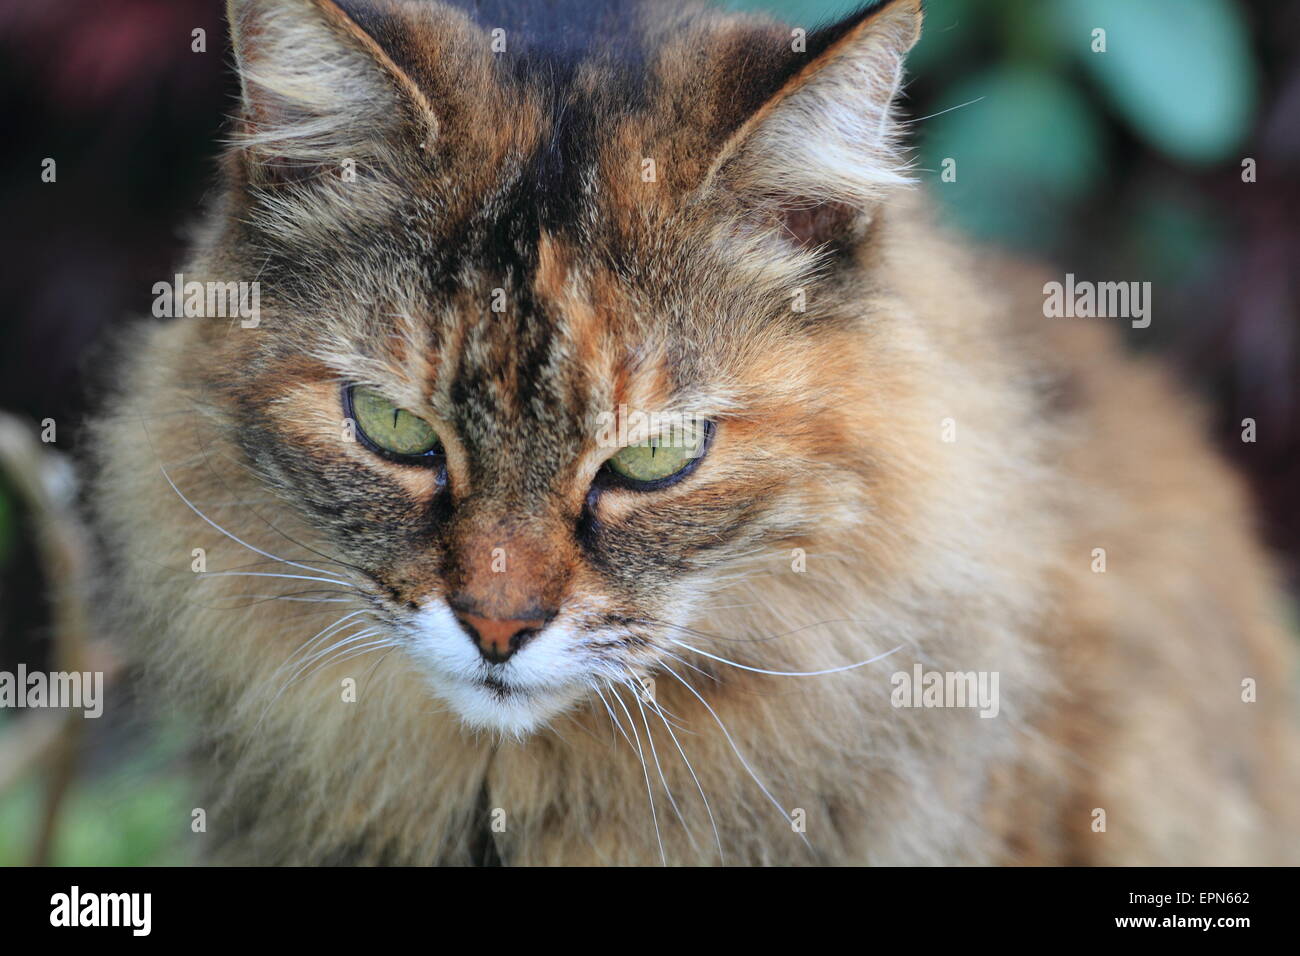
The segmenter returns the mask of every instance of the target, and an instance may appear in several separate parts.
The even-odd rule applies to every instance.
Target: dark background
[[[1249,480],[1260,506],[1261,528],[1294,586],[1300,553],[1300,409],[1296,408],[1300,365],[1300,2],[1289,0],[929,0],[925,36],[913,54],[904,111],[915,119],[918,176],[972,237],[1032,255],[1082,279],[1153,282],[1152,327],[1125,332],[1134,348],[1164,354],[1211,410],[1215,440]],[[149,312],[154,282],[171,277],[211,180],[223,125],[236,100],[218,0],[0,0],[0,92],[6,133],[0,155],[0,302],[0,410],[58,424],[58,450],[76,455],[98,350],[128,316]],[[189,819],[172,742],[102,721],[88,740],[53,850],[55,862],[126,863],[178,861],[176,813]],[[47,584],[38,572],[30,524],[9,484],[0,474],[0,669],[43,665],[50,636]],[[0,864],[26,859],[43,789],[29,778],[0,794]],[[766,9],[807,28],[854,6],[844,2],[743,2],[728,6]],[[938,182],[943,157],[958,159],[958,183]],[[1249,416],[1259,423],[1256,443],[1242,443],[1240,421]],[[1240,165],[1247,156],[1257,163],[1257,182],[1243,183]],[[1107,29],[1107,52],[1091,51],[1093,27]],[[57,160],[57,183],[40,181],[45,157]],[[206,30],[206,53],[191,50],[194,29]],[[8,725],[20,719],[0,713],[0,745]]]

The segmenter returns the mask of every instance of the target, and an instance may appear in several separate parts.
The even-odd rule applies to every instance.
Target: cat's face
[[[870,480],[853,414],[872,346],[844,305],[870,285],[849,241],[866,227],[860,197],[789,196],[744,185],[772,162],[769,140],[789,133],[768,121],[749,133],[746,119],[783,91],[808,59],[771,53],[734,114],[720,115],[716,101],[736,82],[720,64],[700,79],[676,69],[682,50],[661,54],[635,84],[622,69],[580,67],[558,88],[492,53],[487,33],[443,11],[351,13],[314,0],[236,3],[237,46],[246,80],[245,144],[232,155],[232,213],[211,259],[261,281],[260,326],[211,333],[221,356],[204,381],[258,477],[297,507],[363,594],[382,630],[469,725],[526,733],[611,680],[625,683],[659,665],[683,671],[693,612],[758,559],[860,515]],[[291,60],[310,43],[334,54],[335,74],[309,74],[320,55]],[[785,44],[785,30],[745,28],[746,43]],[[721,28],[686,45],[700,55],[732,36]],[[844,28],[818,46],[829,47],[879,25]],[[692,99],[700,115],[681,115]]]

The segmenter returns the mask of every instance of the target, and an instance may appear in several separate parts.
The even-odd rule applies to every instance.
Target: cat
[[[102,604],[163,715],[194,727],[201,757],[206,860],[271,864],[1074,864],[1296,862],[1294,656],[1282,599],[1238,481],[1202,440],[1199,415],[1160,367],[1125,354],[1107,319],[1045,318],[1042,273],[950,237],[925,203],[895,118],[906,56],[922,30],[920,0],[891,0],[807,33],[765,17],[684,6],[614,4],[564,20],[563,5],[475,7],[392,0],[229,0],[228,15],[242,93],[216,196],[175,286],[257,283],[257,309],[138,324],[123,344],[113,392],[95,422],[89,498],[105,553]]]

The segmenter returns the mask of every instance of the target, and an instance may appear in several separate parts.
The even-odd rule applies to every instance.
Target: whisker
[[[628,718],[629,723],[636,738],[636,746],[642,767],[654,825],[655,833],[663,865],[667,866],[666,856],[657,819],[657,813],[647,766],[640,741],[640,737],[630,713],[621,699],[614,686],[610,683],[609,687],[611,694],[619,704]]]
[[[319,574],[329,573],[315,567],[288,560],[262,550],[244,541],[228,531],[209,518],[188,499],[176,485],[159,459],[159,467],[163,476],[171,488],[188,508],[205,522],[219,532],[247,549],[264,557],[284,563],[288,565]],[[349,582],[343,579],[329,579],[331,583],[347,586]]]
[[[703,670],[698,666],[679,655],[665,649],[661,649],[663,654],[673,659],[694,670],[715,683],[720,683],[719,678],[715,675]]]
[[[595,689],[594,686],[588,686],[586,693],[587,704],[592,713],[597,713],[594,709],[594,703],[591,699],[592,693]],[[617,743],[617,737],[614,732],[614,727],[611,713],[611,735],[609,741],[611,751],[615,750]],[[609,707],[605,705],[607,712]]]
[[[699,846],[676,801],[663,771],[657,754],[649,721],[642,700],[643,693],[638,685],[636,675],[629,669],[625,668],[629,675],[630,681],[626,684],[632,691],[646,731],[654,763],[671,806],[682,825],[693,848],[699,851]]]
[[[653,711],[658,714],[681,757],[699,792],[715,836],[715,840],[719,854],[719,862],[724,864],[725,860],[719,833],[715,819],[701,783],[689,760],[670,723],[665,717],[659,703],[651,696],[648,701]]]
[[[297,668],[282,685],[265,707],[254,729],[255,734],[268,714],[282,696],[297,680],[304,670],[321,656],[353,642],[367,638],[379,632],[378,627],[353,634],[318,652],[300,663]],[[291,657],[271,675],[272,680],[277,677],[292,661]],[[337,622],[325,631],[328,631],[337,626]],[[303,650],[299,648],[295,655]],[[312,640],[320,640],[319,636]]]
[[[769,642],[794,635],[813,628],[838,624],[871,625],[875,622],[851,618],[833,618],[812,622],[786,631],[759,637],[728,637],[699,630],[679,623],[653,618],[639,618],[636,622],[646,625],[668,627],[705,640],[727,642],[749,645]]]
[[[391,637],[384,637],[377,640],[343,649],[330,658],[321,662],[301,678],[303,682],[307,681],[310,677],[330,666],[336,666],[347,661],[371,652],[380,647],[396,647],[397,645]],[[377,632],[371,632],[370,636]]]
[[[295,681],[295,679],[301,669],[284,682],[274,696],[266,704],[263,708],[258,720],[254,726],[252,732],[255,735],[260,729],[262,725],[271,712],[277,702]],[[368,635],[364,634],[354,635],[355,639],[359,639]]]
[[[379,667],[391,656],[392,651],[390,651],[378,660],[363,676],[362,681],[368,681]],[[394,650],[401,645],[396,643],[394,644]]]
[[[358,616],[368,610],[363,608],[341,617],[309,639],[301,644],[277,670],[272,676],[278,674],[280,670],[292,663],[297,656],[305,651],[323,637],[341,626],[347,621]]]
[[[623,729],[621,722],[619,722],[600,689],[598,685],[593,685],[592,689],[594,689],[605,708],[614,726],[627,742],[629,747],[633,746],[630,738]]]
[[[809,849],[815,856],[815,851],[805,835],[794,829],[794,821],[790,814],[771,793],[747,761],[724,724],[711,706],[695,689],[672,669],[665,664],[661,664],[665,670],[677,679],[708,711],[720,728],[731,748],[748,774],[768,800],[774,805]]]
[[[678,724],[679,716],[672,711],[660,706],[661,713],[666,715],[666,721],[671,724],[684,733],[690,733],[692,732],[681,723]],[[613,666],[623,669],[625,672],[632,673],[625,664],[617,663]],[[623,679],[614,673],[606,675],[621,683]],[[664,650],[663,653],[671,653]]]
[[[331,578],[264,572],[240,572],[207,571],[195,574],[195,579],[230,576],[247,576],[290,579],[310,581],[333,584],[342,584],[346,586],[346,582],[341,582]]]
[[[256,607],[262,604],[280,602],[311,604],[340,603],[353,604],[355,599],[344,597],[335,598],[305,597],[299,595],[307,592],[297,592],[292,594],[280,595],[229,595],[228,600],[243,600],[247,603],[223,606],[216,604],[191,601],[185,603],[192,606],[221,611],[241,610]]]
[[[350,623],[338,622],[304,645],[298,648],[271,676],[276,678],[282,670],[295,663],[295,658],[309,650],[312,645],[331,638],[358,626],[363,628],[361,633],[353,632],[325,648],[316,651],[296,662],[297,668],[290,680],[294,679],[303,669],[324,655],[341,646],[362,636],[368,636],[367,627],[370,634],[379,632],[369,621],[354,621]]]
[[[142,560],[172,575],[181,576],[197,580],[205,577],[220,576],[234,576],[237,569],[244,567],[254,567],[278,562],[272,561],[249,562],[242,565],[233,565],[227,571],[206,571],[196,572],[189,568],[177,568],[148,557],[142,557]],[[359,588],[347,582],[293,575],[288,577],[296,579],[319,581],[335,586],[328,588],[313,588],[289,593],[294,594],[312,593],[325,594],[355,595],[361,593]],[[283,575],[264,574],[252,576],[266,576],[275,577]],[[280,598],[289,595],[268,595],[268,597]]]
[[[247,510],[260,520],[269,528],[292,543],[311,552],[326,561],[362,573],[363,569],[333,556],[329,555],[294,538],[264,517],[254,507],[246,506]],[[207,444],[200,441],[200,448],[205,464],[210,472],[233,494],[235,491],[226,480],[212,465]],[[223,459],[240,468],[255,478],[260,477],[243,463],[232,459],[228,456],[222,455]]]
[[[311,668],[309,661],[286,681],[268,705],[268,710],[288,690],[296,684],[305,682],[316,673],[326,667],[346,659],[350,653],[359,649],[373,648],[385,644],[391,644],[393,639],[386,637],[364,644],[357,644],[356,642],[373,637],[381,632],[377,629],[354,634],[321,653],[333,656],[320,660],[318,654],[311,659],[320,661]]]
[[[678,641],[668,638],[671,643],[715,661],[744,670],[765,675],[800,677],[822,676],[856,669],[879,661],[902,649],[905,645],[901,644],[888,651],[863,661],[837,667],[814,671],[776,671],[753,667],[725,659]]]
[[[980,102],[986,97],[981,96],[976,98],[928,115],[911,119],[900,121],[898,125],[913,125]]]
[[[643,725],[646,731],[653,761],[670,804],[687,835],[693,847],[698,850],[698,844],[675,799],[660,763],[648,720],[641,700],[642,690],[634,683],[626,683],[627,687],[632,691],[634,700],[642,717]]]

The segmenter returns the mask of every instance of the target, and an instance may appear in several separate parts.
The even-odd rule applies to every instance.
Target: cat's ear
[[[420,147],[435,135],[438,123],[422,92],[371,36],[333,0],[227,0],[227,13],[243,97],[235,142],[246,154],[250,181],[261,185],[308,180],[334,171],[342,175],[394,162],[394,141]]]
[[[747,217],[775,227],[784,241],[801,248],[813,248],[860,230],[887,188],[909,183],[890,109],[902,83],[904,57],[919,38],[922,18],[921,0],[892,0],[884,5],[859,13],[807,36],[807,61],[731,135],[712,165],[707,181],[736,200]]]

